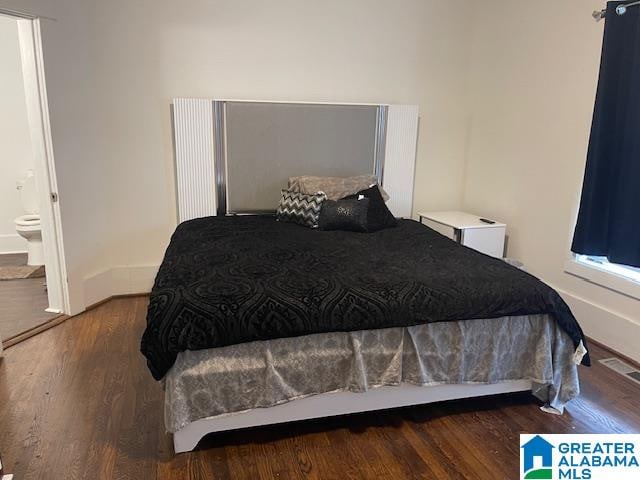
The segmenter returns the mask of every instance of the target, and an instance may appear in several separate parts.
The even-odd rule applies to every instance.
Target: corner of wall
[[[83,285],[83,297],[84,301],[83,310],[95,304],[108,299],[113,296],[143,294],[150,292],[154,282],[159,266],[160,265],[138,265],[136,266],[117,266],[103,270],[99,272],[84,278]]]

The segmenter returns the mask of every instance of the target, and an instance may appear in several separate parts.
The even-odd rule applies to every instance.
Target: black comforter
[[[509,315],[550,314],[576,345],[584,338],[580,327],[558,293],[535,277],[496,259],[459,245],[416,221],[402,220],[397,227],[373,233],[313,230],[293,224],[276,222],[273,217],[240,216],[203,218],[181,223],[174,233],[152,290],[141,348],[154,378],[161,379],[173,364],[179,352],[261,340],[331,331],[347,331],[412,325],[431,322],[503,317]],[[589,364],[588,355],[582,362]]]

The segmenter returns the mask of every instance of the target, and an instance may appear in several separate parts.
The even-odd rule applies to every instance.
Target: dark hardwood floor
[[[542,413],[531,395],[521,394],[459,401],[213,435],[206,438],[195,452],[173,456],[171,436],[164,431],[162,385],[153,381],[139,352],[139,339],[144,327],[147,297],[135,297],[111,301],[6,350],[6,357],[0,363],[0,449],[7,472],[16,474],[16,479],[108,479],[311,478],[324,479],[341,478],[516,479],[519,462],[518,433],[640,432],[640,386],[595,363],[591,369],[581,368],[583,396],[571,403],[562,417]],[[592,349],[593,360],[612,355],[595,345]]]
[[[45,310],[49,305],[44,278],[28,278],[30,279],[0,280],[0,341],[13,337],[55,318],[58,314],[46,312]],[[0,266],[19,265],[26,265],[27,259],[27,254],[1,254],[0,259]]]

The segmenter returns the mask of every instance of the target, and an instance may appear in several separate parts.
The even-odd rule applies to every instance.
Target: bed
[[[276,221],[272,216],[229,216],[200,218],[181,223],[173,235],[153,288],[141,348],[153,377],[165,384],[165,428],[174,434],[175,452],[192,450],[202,436],[211,432],[459,398],[529,390],[544,403],[547,411],[561,413],[564,405],[579,393],[577,363],[590,364],[582,330],[564,301],[553,289],[526,272],[458,244],[413,220],[400,220],[397,227],[369,234],[340,231],[320,231]]]

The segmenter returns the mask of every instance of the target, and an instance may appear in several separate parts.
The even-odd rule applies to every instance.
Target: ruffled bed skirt
[[[500,318],[434,323],[415,326],[351,332],[335,332],[247,343],[225,347],[179,353],[174,365],[165,377],[165,421],[167,430],[173,432],[198,419],[271,406],[317,394],[341,391],[362,392],[380,386],[391,386],[406,383],[417,385],[480,383],[497,383],[513,380],[532,380],[533,394],[545,403],[548,411],[562,413],[565,404],[580,393],[577,366],[585,352],[581,344],[576,351],[570,338],[546,315],[527,315]]]

